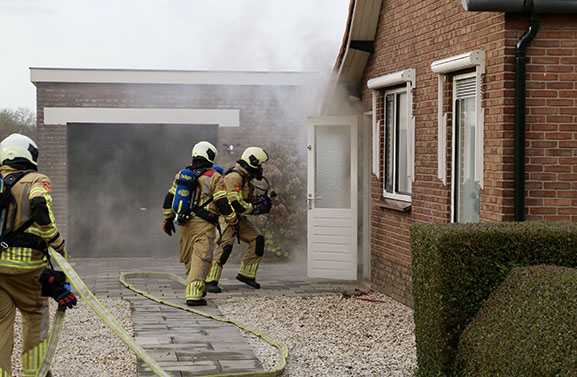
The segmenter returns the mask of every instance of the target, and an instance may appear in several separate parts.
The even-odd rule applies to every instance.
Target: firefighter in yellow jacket
[[[260,289],[260,284],[256,280],[257,271],[264,252],[265,239],[260,231],[246,215],[257,215],[269,213],[272,207],[271,199],[261,200],[255,196],[255,188],[252,182],[253,179],[262,180],[262,164],[268,160],[268,155],[261,147],[249,147],[243,153],[240,160],[236,162],[235,166],[226,172],[224,179],[229,201],[238,216],[238,225],[225,227],[219,246],[218,253],[212,264],[210,274],[206,281],[206,289],[210,292],[218,293],[222,291],[218,285],[223,267],[230,255],[234,242],[238,239],[249,244],[241,263],[236,279],[256,289]]]
[[[76,299],[66,283],[63,274],[56,276],[54,271],[47,269],[45,255],[48,245],[65,256],[65,242],[55,225],[51,208],[50,179],[37,171],[38,149],[34,141],[25,135],[11,134],[0,143],[0,170],[4,195],[0,195],[0,223],[2,227],[0,244],[0,376],[11,375],[11,360],[14,341],[14,325],[16,309],[21,312],[23,327],[23,347],[22,360],[23,376],[28,377],[36,375],[46,355],[49,325],[48,301],[44,296],[52,296],[58,303],[62,310],[76,305]]]
[[[175,221],[180,231],[180,262],[185,264],[186,274],[186,288],[185,293],[187,306],[207,305],[206,299],[202,298],[206,295],[205,280],[208,275],[214,254],[214,247],[220,214],[228,223],[233,224],[237,223],[236,215],[229,204],[222,177],[219,173],[211,168],[217,156],[217,149],[207,141],[201,141],[194,146],[192,152],[192,164],[179,172],[167,194],[163,206],[164,221],[163,230],[170,236],[175,230]]]

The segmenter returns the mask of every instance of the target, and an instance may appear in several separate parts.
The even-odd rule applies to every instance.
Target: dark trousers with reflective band
[[[241,267],[238,273],[249,278],[255,278],[258,267],[263,255],[257,255],[257,237],[262,237],[262,233],[250,220],[247,216],[240,216],[238,225],[239,229],[239,236],[240,240],[248,244],[248,246],[241,263]],[[232,227],[228,226],[223,231],[217,254],[214,259],[209,278],[205,279],[208,281],[219,281],[222,270],[221,258],[227,245],[233,246],[237,241],[237,237]]]
[[[214,254],[215,230],[215,226],[201,219],[193,218],[187,224],[179,227],[180,231],[180,261],[185,264],[186,272],[186,300],[200,300],[205,290],[205,280],[209,273]]]
[[[16,309],[20,310],[22,317],[22,328],[23,348],[22,361],[23,373],[24,377],[35,376],[46,354],[47,338],[50,324],[47,298],[41,296],[41,286],[39,282],[39,278],[44,268],[15,275],[7,274],[0,274],[0,377],[5,373],[12,375],[11,366],[12,351],[14,343],[14,325]]]

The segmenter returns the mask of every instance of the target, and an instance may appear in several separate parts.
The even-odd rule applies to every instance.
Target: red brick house
[[[357,171],[359,192],[370,177],[370,201],[359,204],[359,224],[364,220],[368,252],[357,260],[365,263],[363,275],[369,277],[373,287],[408,305],[412,305],[410,227],[415,222],[481,222],[534,220],[577,221],[577,19],[575,2],[430,0],[420,1],[386,0],[351,0],[349,17],[341,50],[334,69],[336,88],[326,96],[323,115],[346,124],[353,118],[361,141],[357,158],[371,167],[369,172]]]

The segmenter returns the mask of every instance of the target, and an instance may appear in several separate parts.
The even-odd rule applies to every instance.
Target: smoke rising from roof
[[[132,0],[91,2],[84,0],[74,2],[30,0],[24,4],[17,0],[3,0],[0,6],[0,34],[13,36],[4,47],[14,52],[5,62],[2,79],[5,90],[0,93],[0,107],[27,106],[35,108],[35,89],[29,82],[28,67],[109,68],[258,71],[319,71],[322,80],[328,77],[338,53],[344,30],[349,0],[217,0],[209,1],[170,0],[156,1]],[[158,211],[176,168],[166,169],[169,178],[161,179],[157,173],[137,163],[128,165],[125,158],[112,158],[119,167],[106,170],[116,172],[133,165],[149,186],[159,190],[145,198],[151,202],[145,204],[135,203],[129,209],[143,217],[151,211]],[[293,141],[302,149],[297,150],[298,157],[304,158],[306,115],[314,115],[314,109],[310,110],[296,104],[275,124],[270,124],[266,137],[270,145],[287,140],[282,131],[289,127],[300,127]],[[101,242],[93,248],[96,256],[135,246],[129,245],[123,248],[121,243],[127,240],[112,225],[124,222],[119,219],[96,225],[88,231],[106,235],[107,243],[113,236],[121,238],[109,248]],[[160,221],[145,221],[139,232],[160,237],[170,255],[177,253],[173,238],[169,240],[160,232]],[[93,175],[100,187],[114,187],[128,198],[133,199],[129,189],[118,182],[118,177],[110,174]],[[110,195],[104,195],[96,204],[112,217],[121,206],[120,216],[126,214],[128,200],[117,202],[108,201]],[[72,197],[69,209],[71,222],[75,216],[82,216],[87,213],[73,203],[79,191],[70,186]],[[287,103],[287,94],[266,92],[271,102]],[[176,162],[180,169],[188,162],[189,148],[184,148],[186,157]],[[170,157],[167,153],[157,152],[164,165]],[[105,138],[114,139],[116,130],[106,130]],[[223,157],[222,144],[231,141],[224,138],[217,143]],[[253,125],[245,121],[245,115],[241,115],[241,127]],[[239,145],[240,151],[250,145]],[[141,103],[137,98],[130,103]]]
[[[262,71],[330,71],[339,49],[344,30],[349,0],[221,0],[205,1],[171,0],[158,1],[126,0],[122,1],[104,0],[96,2],[55,0],[48,3],[41,0],[3,0],[0,6],[0,35],[11,36],[3,38],[4,51],[8,51],[1,74],[4,89],[0,94],[0,107],[35,107],[34,86],[30,84],[28,66],[76,68],[119,68]]]

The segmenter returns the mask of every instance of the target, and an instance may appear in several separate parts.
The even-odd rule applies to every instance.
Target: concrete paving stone
[[[151,330],[147,331],[135,331],[134,333],[135,337],[143,337],[156,338],[160,339],[165,337],[170,340],[169,341],[164,343],[172,343],[172,338],[169,333],[165,330],[163,331],[154,330],[150,331]]]
[[[149,368],[144,363],[143,366],[138,368],[138,376],[141,377],[159,377]],[[182,377],[182,375],[180,371],[176,370],[177,371],[168,371],[166,372],[169,376],[174,377]]]
[[[176,352],[179,361],[189,361],[210,360],[216,360],[218,361],[224,359],[241,361],[246,360],[257,361],[256,357],[250,352],[221,352],[217,353],[213,352]]]
[[[152,313],[148,311],[138,309],[134,308],[133,311],[133,322],[143,325],[152,324],[162,324],[167,326],[167,314],[161,315],[158,313]]]
[[[218,353],[233,352],[238,352],[245,351],[247,346],[243,343],[225,342],[211,342],[211,346],[214,351],[214,352]]]
[[[184,333],[172,336],[173,343],[185,343],[193,341],[205,341],[218,342],[227,340],[232,341],[237,341],[240,343],[244,341],[244,339],[239,333],[235,334],[231,331],[227,329],[220,331],[216,329],[212,329],[207,331],[200,329],[198,330],[191,330],[188,334]]]
[[[163,370],[168,371],[193,372],[211,374],[216,371],[222,370],[221,366],[215,361],[202,360],[197,362],[191,361],[183,361],[178,363],[161,361],[157,363]]]
[[[264,370],[256,360],[240,360],[232,359],[228,360],[219,360],[221,367],[225,370],[230,371],[227,373],[234,373],[234,371],[253,370],[260,370],[258,369]]]
[[[161,331],[165,332],[168,330],[168,326],[164,324],[158,324],[154,323],[142,324],[135,322],[133,324],[133,328],[136,333],[142,332],[146,332]]]
[[[158,362],[163,361],[177,362],[178,360],[176,353],[177,352],[156,351],[147,351],[148,355],[156,361]]]
[[[157,377],[157,374],[149,370],[150,371],[139,371],[138,374],[139,377]],[[182,375],[180,371],[173,371],[169,373],[166,373],[171,377],[182,377]]]
[[[173,343],[169,344],[160,344],[154,347],[153,352],[181,352],[185,351],[198,352],[209,351],[214,350],[213,345],[209,342],[190,342],[192,343],[178,344]]]
[[[155,346],[153,345],[164,344],[168,344],[172,343],[172,339],[168,336],[164,336],[160,337],[156,336],[141,336],[137,335],[136,334],[135,339],[139,344],[143,346],[150,345]]]

